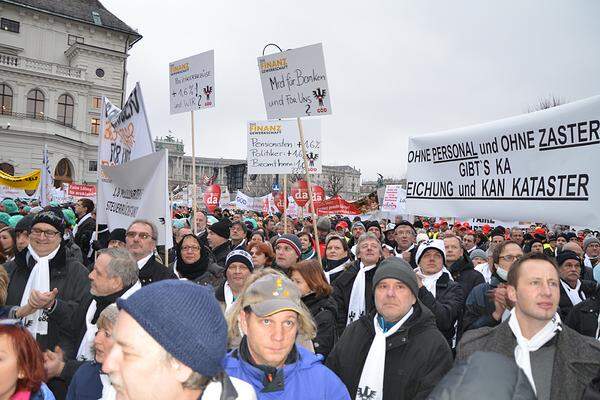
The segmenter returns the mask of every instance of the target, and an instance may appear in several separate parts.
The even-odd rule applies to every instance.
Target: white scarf
[[[230,309],[234,302],[234,298],[233,293],[230,286],[228,282],[226,281],[224,285],[224,295],[226,307],[225,312],[226,312]]]
[[[365,273],[375,268],[377,264],[371,266],[365,267],[361,261],[360,263],[359,270],[353,283],[349,304],[348,312],[347,325],[358,319],[366,312],[365,307],[365,286],[366,280]]]
[[[22,296],[20,306],[25,306],[28,302],[31,294],[33,290],[48,292],[50,291],[49,263],[56,255],[61,247],[59,246],[51,253],[44,257],[39,257],[30,244],[28,247],[29,254],[36,260],[36,264],[32,269]],[[47,335],[48,331],[48,325],[46,311],[39,309],[33,313],[23,318],[23,323],[28,329],[35,339],[38,335]]]
[[[586,299],[585,295],[582,291],[581,295],[579,292],[581,285],[581,281],[577,279],[577,283],[576,288],[572,289],[568,284],[561,279],[560,281],[564,289],[572,304],[575,305],[579,304],[581,301]]]
[[[592,259],[586,254],[584,258],[584,266],[589,267],[593,269],[594,267],[594,265],[592,263]],[[596,264],[599,265],[600,265],[600,264]]]
[[[344,263],[336,267],[329,271],[324,271],[325,275],[326,278],[328,283],[331,283],[330,280],[331,275],[338,274],[336,273],[342,272],[346,269],[345,268],[347,262],[344,262]]]
[[[89,213],[85,215],[78,221],[77,225],[73,228],[73,236],[75,236],[79,227],[83,224],[84,221],[90,218],[91,218],[91,214]]]
[[[476,266],[475,265],[475,270],[479,272],[483,275],[485,282],[489,284],[491,280],[492,273],[488,264],[489,263],[483,263]]]
[[[412,307],[405,316],[385,333],[378,323],[378,315],[375,315],[374,320],[375,335],[363,367],[357,391],[357,398],[367,398],[365,395],[371,400],[379,400],[383,399],[383,385],[385,366],[386,344],[386,338],[397,332],[400,327],[408,320],[413,313]]]
[[[562,322],[557,312],[554,317],[537,333],[530,339],[523,337],[516,315],[515,307],[512,309],[508,324],[516,338],[517,342],[514,352],[515,360],[518,366],[523,370],[536,394],[537,393],[531,369],[530,352],[534,352],[540,348],[555,336],[558,332],[562,330]]]
[[[436,296],[436,285],[439,278],[446,272],[452,281],[453,279],[449,271],[444,267],[438,272],[434,274],[430,275],[425,275],[422,271],[420,267],[414,269],[416,273],[420,275],[424,286],[435,298]]]
[[[102,395],[100,399],[98,400],[115,400],[116,398],[116,391],[113,387],[110,380],[109,376],[107,374],[101,373],[100,375],[100,379],[103,387],[102,390]]]
[[[86,327],[86,332],[79,347],[76,359],[80,361],[90,361],[94,359],[92,349],[94,338],[98,330],[97,326],[91,322],[97,309],[97,304],[95,300],[92,300],[85,317]],[[141,289],[141,283],[138,281],[122,295],[121,298],[126,299],[137,290]]]

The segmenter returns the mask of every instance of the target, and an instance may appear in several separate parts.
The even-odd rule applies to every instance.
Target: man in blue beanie
[[[231,378],[224,372],[222,364],[226,353],[227,327],[217,302],[209,289],[189,282],[176,280],[163,280],[139,290],[127,299],[118,299],[117,304],[120,311],[113,333],[115,343],[103,365],[103,371],[108,374],[119,398],[134,400],[159,399],[163,400],[198,399],[208,400],[217,399],[256,399],[255,393],[250,385],[235,378]]]

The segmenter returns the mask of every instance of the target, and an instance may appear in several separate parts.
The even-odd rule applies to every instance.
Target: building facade
[[[196,177],[198,184],[215,183],[221,186],[223,193],[226,189],[233,195],[238,189],[250,196],[263,196],[272,190],[273,184],[277,182],[280,188],[283,189],[283,178],[272,175],[247,175],[247,165],[245,159],[231,159],[196,157]],[[327,166],[323,165],[321,174],[311,176],[312,181],[324,188],[328,197],[337,194],[348,200],[359,198],[361,171],[349,166]],[[169,150],[169,183],[170,189],[188,186],[192,181],[192,158],[185,155],[183,142],[171,136],[167,136],[155,139],[154,143],[157,150],[165,148]],[[289,187],[294,181],[304,178],[300,175],[288,176]]]
[[[42,167],[44,145],[48,147],[49,163],[57,187],[62,183],[96,183],[97,152],[101,99],[104,95],[117,105],[122,104],[126,85],[126,63],[129,51],[141,36],[94,0],[86,1],[67,0],[53,1],[18,0],[10,1],[0,0],[0,170],[15,175],[21,175]]]

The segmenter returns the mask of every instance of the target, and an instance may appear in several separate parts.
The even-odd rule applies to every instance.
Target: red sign
[[[92,185],[76,184],[70,184],[68,188],[68,195],[72,197],[85,198],[96,198],[96,186]]]
[[[219,203],[221,195],[221,190],[219,185],[214,184],[209,186],[208,186],[206,190],[203,195],[203,200],[206,206],[207,210],[211,213],[213,213],[215,209],[219,206]]]
[[[273,199],[275,204],[279,211],[283,213],[285,208],[284,205],[284,194],[281,192],[277,193],[279,194],[273,196]],[[288,203],[287,198],[286,200],[286,206]]]
[[[295,201],[300,207],[304,207],[305,204],[309,201],[308,186],[307,182],[304,180],[299,180],[293,184],[291,190],[291,194]]]
[[[324,189],[320,186],[314,184],[312,188],[313,192],[313,202],[317,203],[325,200],[325,193]]]
[[[315,204],[315,207],[318,215],[336,215],[334,214],[343,215],[360,215],[361,213],[359,209],[345,200],[339,196],[336,196],[331,198]]]

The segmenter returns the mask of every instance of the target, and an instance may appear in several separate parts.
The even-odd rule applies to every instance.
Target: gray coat
[[[600,342],[591,338],[583,336],[563,324],[562,330],[558,335],[556,343],[556,350],[552,373],[552,384],[550,396],[551,400],[580,400],[586,387],[597,374],[600,369]],[[514,350],[516,346],[516,339],[509,326],[507,320],[494,328],[486,327],[466,332],[459,344],[456,360],[465,360],[476,351],[496,352],[514,360]]]

